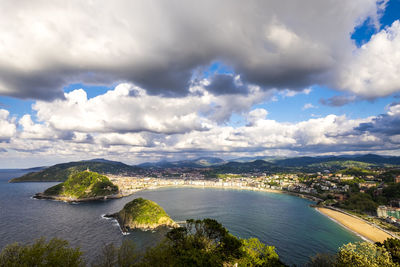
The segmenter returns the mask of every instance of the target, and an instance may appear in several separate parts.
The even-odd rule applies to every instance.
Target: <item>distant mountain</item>
[[[134,174],[140,172],[142,168],[127,165],[121,162],[109,161],[102,159],[95,159],[95,160],[64,163],[55,165],[39,171],[33,172],[28,173],[18,178],[14,178],[9,181],[12,182],[45,182],[53,181],[62,182],[66,180],[71,175],[88,169],[91,171],[97,172],[103,174],[119,174],[123,173],[128,174]]]
[[[213,173],[236,173],[234,174],[249,172],[247,173],[256,172],[264,172],[268,173],[283,172],[314,172],[328,170],[333,172],[349,168],[365,168],[383,166],[400,166],[400,157],[389,156],[391,157],[369,154],[368,155],[344,156],[334,156],[300,157],[277,159],[270,158],[268,161],[259,159],[257,160],[245,162],[237,162],[233,161],[217,166],[213,166]],[[247,158],[242,158],[240,159],[244,160]]]
[[[353,160],[358,161],[370,163],[379,164],[387,164],[400,165],[400,157],[394,156],[383,156],[372,154],[365,154],[367,155],[357,156],[359,157],[354,157]]]
[[[103,158],[97,158],[95,159],[87,160],[83,160],[83,162],[97,162],[102,163],[115,164],[119,165],[117,164],[121,164],[121,162],[108,160]]]
[[[283,159],[287,157],[268,156],[257,156],[255,157],[245,157],[235,158],[227,161],[232,162],[243,162],[241,163],[247,162],[251,162],[256,160],[273,161],[271,160]]]
[[[137,166],[141,168],[166,168],[173,167],[173,166],[172,162],[169,162],[165,160],[161,160],[163,161],[155,162],[146,162],[133,166]]]
[[[194,163],[198,165],[205,166],[210,166],[222,164],[227,162],[222,159],[214,157],[202,157],[197,159],[196,159],[192,161]]]
[[[137,165],[138,167],[147,168],[195,168],[210,167],[223,164],[227,162],[222,159],[214,157],[201,157],[192,160],[188,160],[174,161],[170,162],[163,160],[165,161],[153,162],[154,163],[148,162]]]
[[[162,161],[154,163],[144,163],[137,166],[130,166],[120,162],[103,159],[97,159],[59,164],[43,169],[40,167],[31,169],[33,171],[18,178],[13,178],[10,182],[64,181],[72,174],[88,169],[103,174],[122,174],[129,175],[142,174],[153,168],[161,169],[168,168],[210,168],[211,170],[206,172],[212,176],[216,173],[240,173],[263,172],[269,173],[282,172],[313,172],[329,170],[333,172],[348,168],[367,168],[381,166],[400,166],[400,157],[392,156],[383,156],[372,154],[346,156],[297,157],[289,158],[264,157],[265,160],[259,159],[252,161],[244,161],[252,158],[240,158],[241,162],[233,161],[226,162],[222,159],[213,157],[203,157],[195,159],[176,161],[170,162],[166,161]]]
[[[35,167],[22,169],[18,168],[6,169],[0,169],[0,172],[17,172],[15,171],[28,172],[39,171],[48,167],[42,166],[39,167]]]
[[[325,162],[334,161],[341,161],[342,159],[337,157],[333,156],[329,157],[298,157],[292,158],[280,159],[272,161],[275,164],[279,166],[292,167],[297,167],[306,166],[312,164]],[[347,159],[343,159],[344,160],[350,160],[350,158],[345,158]]]
[[[272,163],[264,161],[265,160],[254,160],[256,161],[248,162],[229,162],[225,164],[218,166],[214,167],[214,171],[218,173],[234,173],[236,174],[254,172],[267,172],[278,171],[282,170],[282,168]]]
[[[216,172],[223,173],[258,172],[302,171],[309,172],[322,171],[328,169],[335,171],[347,168],[356,167],[366,168],[368,167],[392,165],[400,165],[400,157],[388,156],[381,156],[373,154],[366,155],[322,156],[317,156],[313,157],[309,156],[285,158],[272,156],[243,157],[227,161],[227,162],[219,158],[208,157],[204,157],[191,160],[174,161],[170,162],[166,161],[162,161],[153,163],[144,163],[137,166],[144,168],[195,168],[202,168],[206,167],[211,168]]]
[[[392,156],[383,156],[372,154],[368,154],[364,155],[358,155],[352,156],[348,155],[344,156],[335,156],[313,157],[297,157],[271,161],[280,166],[285,166],[296,167],[305,166],[313,164],[323,163],[330,162],[343,162],[348,161],[369,163],[373,165],[381,166],[386,164],[393,165],[400,165],[400,157]]]
[[[46,166],[38,166],[40,167],[35,167],[24,169],[22,170],[24,171],[28,171],[33,172],[42,170],[48,167]]]

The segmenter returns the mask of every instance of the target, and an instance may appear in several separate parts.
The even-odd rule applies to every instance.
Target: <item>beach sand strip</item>
[[[317,208],[320,212],[336,221],[350,230],[369,240],[373,242],[382,242],[388,238],[392,237],[387,233],[369,224],[361,219],[356,218],[337,211],[326,208]]]

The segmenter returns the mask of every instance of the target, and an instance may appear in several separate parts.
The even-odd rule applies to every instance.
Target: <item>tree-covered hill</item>
[[[63,197],[67,197],[75,199],[92,198],[112,195],[118,193],[118,187],[111,182],[107,177],[94,172],[86,171],[73,174],[64,182],[56,185],[47,189],[42,195],[48,196]]]
[[[221,159],[215,158],[201,158],[194,160],[187,160],[171,162],[163,161],[138,165],[143,168],[156,168],[160,169],[173,168],[207,168],[210,174],[221,173],[234,173],[257,172],[312,172],[323,171],[327,169],[333,172],[348,168],[362,168],[364,169],[376,167],[400,166],[400,157],[375,155],[371,154],[366,155],[338,156],[295,157],[288,158],[266,157],[257,157],[241,158],[237,161],[230,161],[226,162]]]
[[[164,210],[163,208],[156,203],[152,201],[141,198],[136,198],[126,204],[122,210],[117,213],[112,215],[114,217],[117,219],[122,229],[126,231],[128,230],[137,228],[142,229],[154,229],[160,226],[167,226],[174,227],[178,226],[169,216]]]
[[[223,159],[212,157],[201,157],[199,158],[186,160],[174,161],[165,161],[165,160],[157,162],[148,162],[137,165],[140,167],[147,168],[199,168],[217,166],[226,163]]]
[[[71,175],[88,169],[91,171],[97,172],[103,174],[132,174],[140,172],[141,168],[133,166],[130,166],[120,162],[101,160],[93,160],[91,161],[83,161],[73,162],[58,164],[36,172],[31,172],[24,175],[18,178],[14,178],[9,181],[12,182],[51,182],[49,181],[61,182],[65,181]]]

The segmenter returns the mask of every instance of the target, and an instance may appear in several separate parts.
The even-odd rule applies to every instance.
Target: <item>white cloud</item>
[[[308,95],[312,92],[312,89],[310,88],[306,88],[301,91],[287,90],[289,89],[284,90],[279,94],[281,94],[285,97],[293,97],[299,94],[303,94]]]
[[[57,137],[56,133],[48,126],[50,125],[39,124],[35,124],[32,120],[30,115],[26,114],[20,119],[18,123],[22,126],[23,130],[20,135],[20,138],[25,139],[52,139]]]
[[[152,140],[147,140],[143,134],[135,133],[128,133],[124,134],[114,133],[107,133],[105,134],[101,134],[96,136],[96,140],[104,146],[117,145],[123,145],[144,147],[148,146],[151,141]]]
[[[159,158],[164,156],[217,154],[226,156],[239,155],[243,156],[272,154],[291,155],[310,153],[340,153],[361,151],[365,152],[384,151],[399,149],[400,104],[394,103],[386,108],[386,113],[361,119],[351,119],[345,116],[330,115],[293,123],[284,123],[269,118],[268,111],[262,108],[250,109],[254,102],[252,95],[242,96],[235,102],[231,95],[215,96],[209,93],[201,85],[193,91],[193,95],[177,98],[165,98],[150,95],[144,90],[131,84],[122,84],[102,95],[87,100],[86,92],[80,89],[66,94],[65,100],[56,100],[52,102],[37,102],[33,106],[40,121],[34,122],[29,114],[24,116],[18,121],[18,131],[13,119],[6,110],[0,110],[0,138],[7,141],[2,143],[0,157],[7,162],[18,155],[22,158],[37,157],[60,159],[84,159],[96,157],[104,157],[131,162],[143,158]],[[243,102],[248,102],[239,108],[247,125],[235,127],[225,123],[219,123],[214,117],[216,113],[232,114],[237,112],[236,105],[240,106]],[[193,121],[188,122],[185,118],[189,114],[194,114]],[[260,89],[254,88],[254,93],[260,93]],[[147,122],[148,118],[153,118],[151,124]]]
[[[340,75],[338,79],[339,87],[365,97],[370,98],[386,96],[396,92],[400,91],[400,21],[396,20],[391,26],[384,29],[372,36],[371,40],[360,48],[355,49],[352,56],[345,64],[339,72]]]
[[[14,122],[12,118],[9,117],[9,113],[8,111],[4,109],[0,109],[0,142],[6,140],[7,140],[13,136],[16,132],[16,127]]]
[[[85,90],[79,89],[65,94],[65,100],[58,99],[52,102],[45,102],[39,101],[32,107],[37,113],[38,120],[48,124],[56,130],[65,131],[94,132],[139,132],[144,131],[162,133],[176,133],[194,130],[206,130],[208,127],[208,120],[200,117],[197,112],[204,110],[210,103],[211,99],[208,95],[198,96],[191,96],[184,98],[165,98],[158,96],[149,96],[144,90],[129,84],[121,84],[104,94],[88,99]]]
[[[305,110],[313,108],[317,108],[317,107],[310,103],[306,103],[306,105],[305,103],[302,109]]]
[[[88,99],[85,90],[79,89],[65,94],[65,99],[58,99],[51,102],[37,101],[33,106],[39,121],[57,131],[73,131],[89,133],[136,132],[150,132],[167,134],[180,133],[196,130],[201,131],[207,130],[215,123],[221,123],[227,121],[233,113],[247,112],[252,106],[268,98],[270,94],[262,91],[257,87],[249,87],[250,93],[246,95],[227,94],[220,96],[216,96],[206,91],[202,85],[197,85],[197,89],[192,89],[193,93],[185,97],[163,97],[155,95],[148,95],[146,91],[134,85],[125,83],[117,86],[104,94]],[[24,117],[21,123],[25,122],[23,126],[30,132],[30,128],[35,127],[24,121],[28,119]],[[38,132],[44,125],[35,126]]]
[[[249,125],[253,125],[257,123],[258,121],[263,120],[265,119],[268,113],[268,111],[264,109],[260,108],[258,108],[249,112],[247,116],[247,120],[249,123]]]
[[[380,138],[367,134],[361,134],[354,132],[354,127],[356,127],[361,123],[370,121],[370,118],[357,120],[351,120],[343,116],[329,115],[325,117],[316,119],[311,119],[297,123],[282,123],[259,116],[255,123],[252,123],[246,126],[235,128],[227,126],[219,127],[215,127],[204,133],[196,131],[177,136],[174,143],[170,143],[170,147],[179,151],[191,151],[195,150],[212,152],[221,151],[228,153],[233,153],[241,151],[245,155],[257,151],[267,153],[271,150],[282,150],[298,152],[315,151],[316,153],[327,152],[340,152],[350,150],[356,151],[380,142]],[[265,114],[262,110],[258,110],[254,113]]]

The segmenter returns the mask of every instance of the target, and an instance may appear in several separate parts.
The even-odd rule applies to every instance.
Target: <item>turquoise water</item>
[[[8,184],[7,180],[22,174],[13,172],[0,172],[0,248],[15,241],[30,241],[41,236],[50,237],[55,236],[69,240],[73,246],[79,246],[87,253],[88,261],[97,255],[103,245],[111,242],[119,245],[124,238],[133,239],[139,248],[153,245],[163,237],[164,232],[150,232],[135,231],[124,237],[114,220],[108,220],[101,217],[102,214],[115,212],[119,210],[129,201],[138,197],[150,199],[160,204],[173,219],[179,221],[191,218],[213,218],[218,220],[233,234],[243,238],[256,237],[266,244],[275,246],[279,255],[285,263],[301,265],[308,261],[309,256],[322,252],[335,252],[339,246],[349,242],[360,241],[360,238],[335,223],[309,206],[310,201],[288,195],[261,192],[217,189],[175,188],[166,188],[144,191],[122,199],[90,203],[70,204],[46,200],[37,200],[30,198],[34,193],[41,192],[55,183],[32,183]]]

